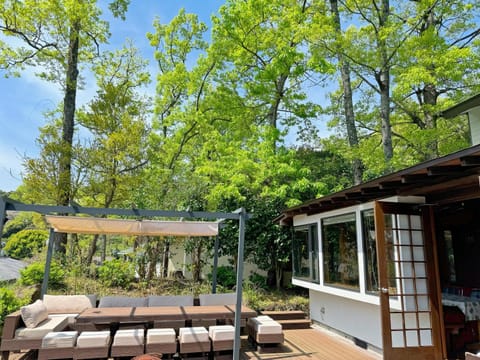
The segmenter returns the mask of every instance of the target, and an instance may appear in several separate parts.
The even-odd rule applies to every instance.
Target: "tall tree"
[[[105,52],[93,67],[93,71],[97,80],[97,96],[78,113],[78,123],[90,134],[81,154],[77,159],[78,167],[85,170],[85,182],[78,197],[92,206],[97,206],[108,208],[115,204],[123,204],[131,200],[130,191],[135,188],[140,177],[142,168],[147,164],[147,135],[149,131],[149,99],[140,93],[149,82],[149,75],[146,69],[146,62],[140,58],[136,49],[130,45],[115,52]],[[87,263],[90,263],[96,249],[96,238],[92,241]],[[105,238],[102,250],[102,260],[105,260]]]
[[[37,74],[43,79],[59,84],[64,96],[63,100],[62,123],[62,145],[59,150],[57,194],[55,200],[58,205],[69,205],[72,199],[71,188],[72,147],[75,122],[76,94],[78,86],[79,65],[82,61],[89,60],[98,52],[98,45],[105,42],[109,35],[107,22],[100,19],[101,11],[97,6],[95,0],[77,0],[61,2],[50,0],[40,2],[35,0],[1,0],[0,5],[2,10],[0,14],[0,31],[7,37],[15,38],[14,41],[0,40],[0,67],[6,69],[11,75],[28,66],[38,66],[41,70]],[[123,16],[129,0],[115,0],[110,5],[115,16]],[[61,236],[56,239],[58,250],[65,252],[66,236]]]

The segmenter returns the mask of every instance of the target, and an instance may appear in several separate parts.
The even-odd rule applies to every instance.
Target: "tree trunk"
[[[168,277],[168,269],[169,259],[170,247],[170,243],[168,239],[167,241],[166,239],[164,248],[163,265],[163,277],[166,278]]]
[[[387,172],[391,170],[390,161],[392,160],[393,156],[392,133],[390,119],[390,67],[386,41],[381,34],[377,33],[377,44],[381,58],[380,59],[381,69],[376,73],[376,78],[380,91],[380,107],[381,129],[382,141],[384,157],[387,164]],[[389,4],[389,0],[383,0],[379,14],[379,25],[381,29],[387,25],[387,21],[390,14]]]
[[[345,59],[341,51],[337,52],[337,57],[340,67],[343,92],[343,102],[344,110],[348,141],[351,148],[358,148],[358,137],[355,122],[355,117],[353,105],[353,93],[351,84],[350,69],[350,65]],[[363,165],[361,159],[357,157],[355,157],[352,162],[353,181],[356,186],[361,183],[363,179]],[[337,0],[330,0],[331,9],[334,19],[336,32],[340,37],[341,33],[341,24]]]
[[[89,266],[92,264],[93,258],[97,250],[97,243],[99,235],[97,234],[95,234],[90,244],[89,249],[87,255],[86,261],[86,265]]]
[[[71,199],[71,168],[75,112],[76,104],[76,99],[78,72],[79,38],[80,21],[76,20],[72,25],[70,32],[69,48],[68,50],[66,76],[65,83],[65,91],[63,105],[62,142],[63,142],[62,150],[59,157],[59,169],[58,192],[58,205],[69,206]],[[65,253],[65,248],[67,241],[67,234],[60,234],[55,239],[56,242],[55,247],[57,252]]]
[[[201,239],[195,239],[194,241],[194,245],[193,247],[191,257],[192,255],[192,273],[193,281],[196,282],[200,282],[201,278],[201,271],[202,267],[201,260],[202,251],[203,251],[202,243]]]
[[[106,258],[107,239],[107,236],[104,234],[102,235],[101,236],[101,242],[102,246],[101,251],[101,263],[103,264],[105,262]]]

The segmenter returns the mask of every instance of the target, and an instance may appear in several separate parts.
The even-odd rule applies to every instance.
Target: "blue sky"
[[[62,99],[62,95],[55,85],[42,81],[34,76],[34,69],[26,69],[20,78],[4,78],[0,72],[0,132],[0,190],[7,191],[15,190],[21,184],[22,156],[36,157],[39,150],[35,143],[39,133],[39,128],[45,124],[43,113],[56,107]],[[153,50],[149,45],[145,35],[148,31],[153,31],[152,24],[157,15],[163,23],[169,22],[178,12],[183,7],[188,12],[196,13],[203,22],[210,23],[210,17],[225,2],[218,0],[132,0],[126,21],[112,20],[110,24],[112,36],[110,40],[110,47],[121,47],[127,39],[132,40],[143,56],[151,62],[153,72],[155,68],[153,61]],[[77,95],[78,105],[87,102],[94,93],[94,82],[87,78],[87,87]],[[107,0],[100,0],[99,4],[106,4]]]

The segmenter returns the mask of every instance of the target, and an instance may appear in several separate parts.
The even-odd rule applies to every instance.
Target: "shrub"
[[[236,274],[235,269],[231,266],[219,266],[217,269],[217,284],[223,286],[223,287],[228,289],[232,289],[235,287],[236,283]],[[213,275],[209,273],[209,280],[212,281]]]
[[[48,239],[48,232],[44,230],[25,229],[18,232],[12,235],[8,240],[5,245],[4,250],[10,257],[18,259],[31,258],[35,254],[42,250],[46,243]]]
[[[13,291],[5,288],[0,288],[0,329],[3,328],[3,323],[6,316],[11,313],[19,309],[21,306],[26,304],[25,300],[18,299]]]
[[[254,273],[249,276],[249,281],[256,287],[264,289],[268,289],[267,280],[266,276],[261,275],[257,273]]]
[[[105,261],[102,265],[98,267],[98,277],[102,284],[109,287],[119,287],[128,288],[135,279],[135,272],[133,263],[123,261],[119,259],[113,259],[115,260]]]
[[[20,284],[25,285],[38,285],[42,283],[44,277],[45,271],[45,264],[42,262],[36,262],[28,266],[20,272],[21,276],[19,280]],[[65,272],[59,263],[52,261],[50,267],[50,272],[48,284],[53,289],[58,289],[63,287],[65,283]]]

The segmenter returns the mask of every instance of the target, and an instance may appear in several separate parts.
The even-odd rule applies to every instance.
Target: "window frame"
[[[332,287],[353,292],[360,293],[362,288],[361,283],[360,258],[359,255],[359,228],[357,210],[345,212],[339,214],[322,217],[320,221],[321,235],[322,263],[323,282],[324,286]],[[354,234],[354,249],[343,249],[343,252],[348,251],[352,253],[346,256],[351,259],[352,254],[355,258],[352,264],[341,256],[337,256],[336,260],[344,260],[337,265],[338,270],[332,273],[331,277],[337,277],[343,271],[339,271],[340,267],[344,268],[346,273],[353,270],[353,274],[357,278],[353,280],[357,284],[349,284],[340,280],[331,281],[328,277],[330,273],[326,261],[327,248],[326,247],[326,230],[330,225],[353,223],[354,228],[350,235]],[[339,238],[336,238],[338,248],[338,252],[342,252],[340,249],[342,246],[340,243]]]
[[[319,284],[320,282],[319,248],[319,236],[318,223],[314,222],[315,223],[304,224],[293,227],[292,234],[293,241],[292,242],[292,278],[297,280],[304,281],[315,284]],[[308,260],[309,276],[301,276],[296,273],[295,269],[297,260],[295,256],[296,252],[298,254],[295,250],[295,246],[297,245],[296,240],[297,238],[295,234],[296,231],[305,231],[306,230],[307,234],[308,250]]]

